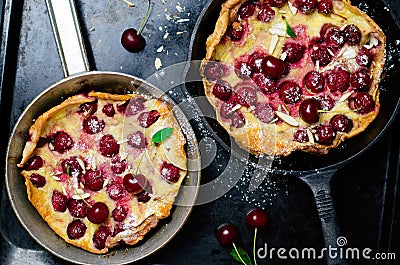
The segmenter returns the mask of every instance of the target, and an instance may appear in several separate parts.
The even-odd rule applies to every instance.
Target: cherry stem
[[[232,244],[236,253],[236,254],[240,260],[242,264],[243,263],[245,265],[247,265],[243,259],[238,251],[236,246],[234,242],[232,242]]]
[[[129,6],[127,7],[136,7],[134,6],[136,5],[131,2],[127,0],[121,0]]]
[[[140,35],[149,18],[149,16],[152,4],[151,6],[151,0],[148,0],[148,5],[146,13],[144,19],[143,19],[141,24],[137,32],[137,35]]]
[[[255,229],[253,243],[253,255],[254,265],[257,265],[256,254],[256,246],[257,230],[257,226]]]

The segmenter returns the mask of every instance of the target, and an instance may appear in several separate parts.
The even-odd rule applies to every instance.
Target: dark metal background
[[[270,226],[259,234],[259,246],[267,242],[269,247],[301,248],[306,247],[323,248],[323,242],[318,217],[311,192],[306,185],[296,178],[281,176],[268,177],[260,188],[250,193],[247,185],[252,175],[253,168],[247,167],[247,171],[237,185],[227,195],[213,202],[196,207],[178,236],[156,254],[144,260],[142,264],[236,264],[225,249],[219,246],[215,239],[214,232],[219,225],[226,222],[234,222],[240,226],[242,235],[240,245],[250,250],[253,231],[246,227],[244,220],[246,212],[255,205],[264,207],[270,215]],[[155,72],[154,61],[158,56],[165,66],[186,61],[190,36],[198,15],[207,1],[203,0],[175,0],[155,1],[150,19],[143,33],[147,41],[146,49],[138,54],[129,54],[120,46],[120,36],[123,30],[129,27],[138,27],[146,9],[146,0],[134,0],[136,8],[128,8],[119,0],[76,1],[90,61],[93,69],[125,72],[145,79]],[[350,264],[400,264],[400,213],[397,205],[398,193],[400,121],[398,117],[391,130],[370,150],[336,173],[332,185],[339,226],[347,239],[349,247],[369,247],[375,251],[396,253],[397,262],[354,260]],[[5,0],[2,4],[0,64],[1,104],[1,127],[0,144],[2,157],[0,167],[4,168],[4,155],[9,133],[19,115],[34,97],[47,87],[63,77],[62,71],[53,36],[44,0]],[[41,249],[20,226],[11,209],[4,187],[0,187],[1,205],[0,212],[0,264],[68,264]],[[212,165],[203,170],[203,183],[213,179],[224,168],[226,153],[219,148],[220,155]],[[259,264],[324,264],[320,260],[284,261],[275,259],[261,262]],[[386,0],[391,11],[400,18],[400,2],[396,0]],[[170,94],[176,101],[181,101],[180,89],[173,89]],[[202,137],[205,132],[199,128],[197,136]],[[179,19],[189,18],[188,22],[178,23]],[[163,44],[164,50],[160,53],[155,52]],[[0,186],[4,180],[0,176]],[[167,31],[169,36],[164,39]],[[181,7],[177,9],[178,1]]]

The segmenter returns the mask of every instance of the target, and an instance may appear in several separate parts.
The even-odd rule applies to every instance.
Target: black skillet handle
[[[340,256],[340,248],[344,248],[344,253],[347,242],[346,238],[341,235],[336,220],[336,216],[333,201],[331,195],[330,181],[336,170],[329,171],[321,172],[303,176],[300,178],[307,183],[311,189],[314,195],[317,209],[321,224],[324,237],[326,251],[324,253],[328,265],[347,265],[348,263],[345,256],[343,257]]]

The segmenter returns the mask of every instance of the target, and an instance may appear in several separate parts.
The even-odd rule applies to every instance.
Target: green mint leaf
[[[288,22],[285,20],[286,26],[286,33],[292,38],[297,38],[297,36],[290,26]]]
[[[158,131],[153,135],[152,140],[155,143],[160,143],[167,139],[172,133],[173,132],[173,128],[164,128]]]
[[[230,251],[230,255],[237,261],[245,265],[253,265],[253,264],[249,256],[245,250],[243,248],[239,247],[235,249],[233,249]],[[236,251],[237,249],[237,253]]]

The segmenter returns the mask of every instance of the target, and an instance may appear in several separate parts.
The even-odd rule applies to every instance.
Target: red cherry
[[[346,43],[348,43],[350,45],[357,45],[360,43],[362,34],[360,29],[355,25],[354,24],[350,24],[344,28],[343,33]]]
[[[359,51],[357,56],[356,58],[356,62],[361,66],[369,67],[370,63],[371,64],[373,56],[371,52],[367,49],[364,47],[362,47]]]
[[[33,186],[37,187],[35,188],[40,188],[45,186],[46,182],[46,178],[43,176],[39,174],[35,173],[34,173],[30,176],[30,180]]]
[[[261,63],[262,72],[266,77],[274,79],[280,78],[283,74],[287,68],[285,62],[280,59],[277,58],[269,55],[264,58]]]
[[[256,117],[262,122],[266,123],[270,123],[275,118],[275,114],[273,109],[270,104],[269,104],[265,102],[258,102],[254,111]]]
[[[300,87],[293,81],[284,81],[279,87],[279,95],[281,99],[282,100],[286,103],[288,104],[292,104],[298,102],[301,98],[302,92]]]
[[[129,135],[128,136],[128,144],[134,148],[138,149],[142,149],[147,147],[148,143],[146,138],[144,134],[140,131],[138,131]]]
[[[264,74],[260,73],[255,73],[252,77],[252,79],[256,84],[261,91],[265,94],[271,94],[275,92],[278,88],[277,83],[274,79],[271,79],[265,76]]]
[[[138,174],[134,175],[129,173],[130,174],[125,175],[123,179],[123,185],[125,189],[129,192],[133,194],[137,194],[141,192],[146,187],[147,181],[146,177],[144,175],[140,174]]]
[[[79,218],[83,218],[87,216],[88,209],[88,205],[82,200],[81,200],[72,199],[68,201],[67,206],[70,213],[73,217]]]
[[[348,133],[353,127],[353,121],[348,117],[342,114],[338,114],[331,118],[330,123],[334,130]]]
[[[283,6],[288,0],[266,0],[265,2],[267,3],[273,7],[277,7],[279,8]]]
[[[230,26],[227,31],[227,34],[232,41],[240,41],[242,39],[243,33],[243,28],[240,24],[239,22],[235,22],[235,27],[234,26]],[[236,23],[237,23],[239,24],[236,25]]]
[[[246,218],[246,222],[249,227],[256,228],[266,228],[268,223],[268,218],[267,213],[263,210],[259,208],[254,208],[247,213]]]
[[[315,136],[315,140],[319,143],[325,145],[331,145],[333,142],[336,136],[336,134],[334,130],[331,126],[325,125],[321,125],[316,128]]]
[[[67,230],[67,234],[69,239],[75,240],[80,238],[84,236],[86,232],[87,227],[86,226],[81,220],[78,219],[73,221],[68,225]]]
[[[150,127],[153,124],[159,119],[160,115],[160,113],[156,110],[152,110],[150,111],[141,113],[138,118],[139,124],[141,127],[146,128]]]
[[[318,45],[313,47],[311,53],[311,57],[315,65],[318,60],[320,66],[325,66],[329,64],[332,59],[332,56],[328,50],[329,49],[325,46],[321,45]]]
[[[259,13],[258,11],[257,19],[260,21],[265,22],[269,22],[273,19],[275,15],[275,11],[267,4],[263,4],[260,8]]]
[[[101,202],[97,202],[88,210],[87,215],[88,220],[95,224],[99,224],[102,223],[108,218],[109,212],[108,206],[105,203]]]
[[[107,186],[107,193],[111,199],[116,200],[117,200],[121,199],[124,195],[124,189],[121,184],[115,183]]]
[[[27,162],[24,165],[24,169],[29,171],[30,170],[36,170],[40,169],[43,165],[43,159],[39,156],[34,156],[30,158],[29,158]]]
[[[339,70],[333,70],[329,72],[326,76],[327,87],[328,87],[330,91],[335,91],[340,90],[338,91],[343,92],[347,90],[349,86],[349,83],[350,77],[348,72],[342,69],[337,69]]]
[[[229,84],[229,83],[222,81],[218,81],[220,82],[215,83],[213,87],[213,91],[212,92],[214,96],[221,100],[227,100],[231,97],[232,93],[232,90],[230,85]]]
[[[323,14],[327,15],[332,13],[333,7],[332,0],[320,0],[318,3],[318,12]]]
[[[161,166],[160,168],[161,178],[170,183],[175,183],[179,180],[180,176],[179,172],[179,168],[178,168],[172,164],[168,163],[164,161]]]
[[[320,72],[314,71],[309,71],[304,78],[304,84],[310,91],[314,93],[318,93],[323,91],[325,85],[325,81],[324,77]]]
[[[295,63],[301,60],[304,54],[304,52],[306,48],[305,46],[299,43],[291,42],[284,44],[283,50],[286,54],[285,62],[286,61],[290,63]]]
[[[143,50],[146,44],[146,41],[142,35],[138,35],[137,30],[136,30],[132,28],[127,28],[123,33],[121,37],[121,43],[124,48],[128,51],[134,53],[135,53],[139,52]]]
[[[103,156],[108,157],[112,157],[118,154],[120,146],[112,135],[108,134],[109,135],[104,135],[100,140],[99,146],[100,148],[100,152]]]
[[[231,246],[234,241],[238,239],[239,234],[239,230],[238,229],[235,225],[231,224],[224,224],[219,227],[218,228],[216,234],[217,239],[220,244],[225,247]]]
[[[245,2],[239,9],[239,14],[241,19],[245,19],[253,15],[255,10],[256,5],[253,3],[249,2]]]
[[[98,230],[94,233],[93,237],[93,241],[94,245],[97,249],[104,249],[107,238],[112,234],[109,228],[103,225],[98,228]]]
[[[68,133],[61,131],[56,134],[53,140],[54,150],[61,154],[69,150],[73,147],[74,143],[72,138]]]
[[[304,143],[309,141],[309,137],[307,131],[303,129],[300,129],[296,131],[293,136],[294,141],[301,143]]]
[[[207,63],[204,68],[204,74],[207,80],[211,81],[215,81],[220,79],[224,74],[225,76],[225,67],[222,63],[214,61],[211,61]]]
[[[317,0],[296,0],[294,3],[297,8],[304,14],[308,14],[313,12],[316,9],[317,5]]]
[[[52,202],[53,209],[58,212],[65,212],[67,208],[67,197],[63,194],[60,192],[56,190],[54,190],[52,196],[51,202]]]
[[[115,221],[120,222],[124,221],[127,216],[129,209],[127,207],[120,205],[118,205],[112,212],[112,216]]]
[[[370,85],[372,80],[371,81],[370,75],[368,70],[363,68],[360,68],[360,69],[350,75],[350,85],[354,88],[359,91],[368,91]]]
[[[83,129],[86,133],[91,134],[95,134],[100,132],[104,129],[105,125],[105,123],[103,120],[99,120],[98,117],[92,115],[83,121]]]
[[[110,103],[105,105],[104,106],[102,110],[102,111],[105,115],[109,117],[113,117],[115,114],[115,110],[113,104]]]
[[[299,110],[299,114],[301,118],[301,119],[310,124],[313,124],[319,121],[319,115],[318,110],[320,105],[317,99],[311,98],[312,99],[307,99],[303,101],[300,105]]]
[[[104,180],[102,174],[103,173],[99,170],[95,170],[89,169],[85,172],[84,177],[84,186],[89,189],[93,191],[98,191],[102,189],[103,187]]]
[[[79,106],[79,110],[78,111],[79,113],[83,113],[86,118],[97,111],[97,98],[95,101],[91,102],[84,103]]]
[[[242,86],[236,91],[238,92],[234,94],[235,100],[238,103],[243,106],[248,108],[255,105],[257,101],[257,95],[256,91],[252,87],[246,86]]]

